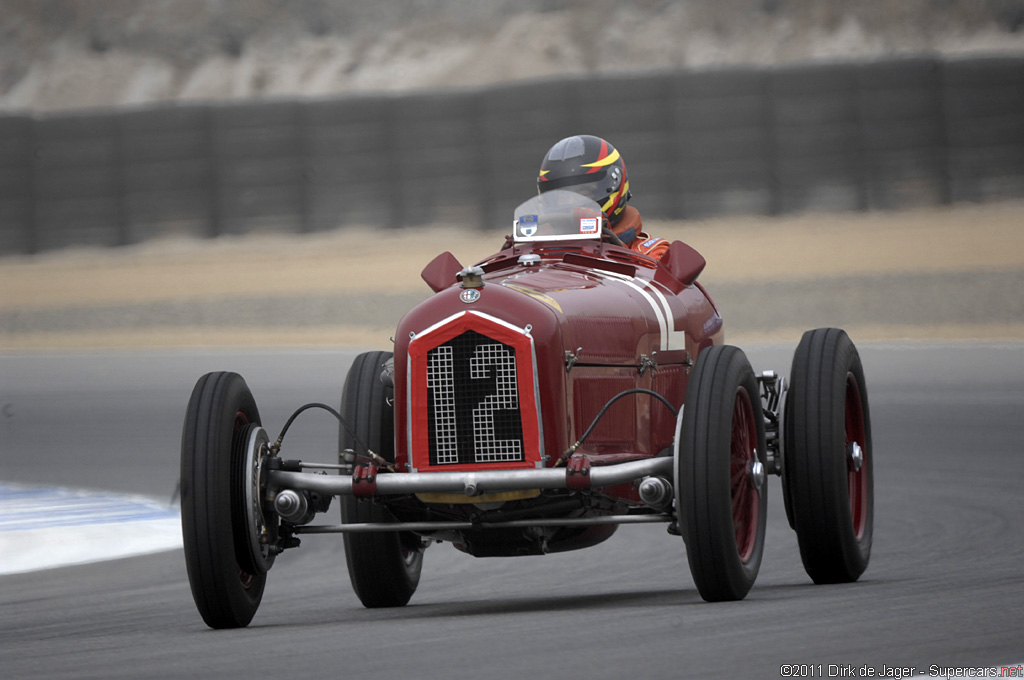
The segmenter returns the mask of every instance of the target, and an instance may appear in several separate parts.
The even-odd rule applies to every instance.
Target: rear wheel
[[[870,557],[873,528],[873,454],[871,442],[869,408],[862,364],[854,344],[842,329],[828,328],[809,331],[803,335],[794,356],[786,408],[784,482],[805,570],[815,583],[836,583],[856,581],[866,568]]]
[[[376,533],[345,533],[344,538],[347,565],[353,589],[364,606],[372,608],[402,606],[408,603],[417,588],[422,567],[423,549],[420,539],[415,534],[400,532],[380,532]],[[364,454],[360,447],[366,446],[390,462],[394,462],[394,423],[393,408],[389,400],[393,398],[393,389],[380,379],[385,365],[393,355],[389,352],[369,352],[357,356],[346,378],[341,403],[341,412],[355,439],[341,425],[339,437],[340,450],[351,449]],[[393,515],[374,500],[343,496],[341,506],[342,523],[377,523],[394,521]]]
[[[218,372],[205,375],[196,384],[187,407],[182,439],[181,460],[181,508],[184,552],[193,598],[204,621],[212,628],[233,628],[247,626],[259,607],[273,556],[259,538],[275,530],[264,522],[260,504],[261,462],[267,440],[254,399],[243,378],[235,373]]]
[[[677,426],[676,447],[676,504],[680,530],[686,543],[688,560],[694,581],[702,597],[708,601],[738,600],[744,598],[756,579],[763,552],[766,523],[765,444],[764,423],[756,378],[743,352],[731,346],[713,346],[700,351],[689,386],[684,407]]]

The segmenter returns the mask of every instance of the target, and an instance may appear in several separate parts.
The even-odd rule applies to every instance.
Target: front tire
[[[248,626],[261,602],[271,558],[254,556],[247,529],[250,517],[246,489],[250,476],[245,474],[247,448],[260,429],[260,416],[252,395],[243,378],[235,373],[217,372],[199,378],[188,403],[182,437],[181,460],[181,513],[184,550],[190,585],[195,603],[204,621],[212,628],[234,628]]]
[[[684,408],[677,427],[676,448],[676,499],[679,527],[685,541],[691,574],[699,592],[706,601],[743,600],[755,581],[762,558],[766,525],[767,491],[765,476],[765,436],[763,415],[756,378],[743,352],[732,346],[711,346],[700,351],[687,392]]]
[[[866,568],[870,557],[873,529],[873,454],[867,393],[861,360],[854,344],[842,329],[826,328],[805,332],[794,355],[786,409],[784,482],[792,512],[792,524],[797,534],[802,562],[808,574],[816,584],[855,582]]]
[[[372,608],[404,606],[409,602],[418,585],[422,568],[423,550],[420,540],[416,535],[405,532],[380,532],[376,533],[344,533],[346,559],[351,583],[357,596],[365,607]],[[393,357],[391,352],[367,352],[357,356],[346,378],[341,403],[341,414],[355,436],[351,436],[343,424],[340,428],[339,450],[351,449],[364,454],[360,447],[366,446],[390,462],[394,462],[394,414],[389,399],[393,398],[393,389],[381,380],[385,364]],[[395,521],[389,511],[374,500],[343,495],[341,505],[342,523],[382,523]]]

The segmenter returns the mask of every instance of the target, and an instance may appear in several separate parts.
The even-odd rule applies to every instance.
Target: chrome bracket
[[[569,373],[579,360],[579,355],[582,351],[582,347],[578,347],[574,352],[570,350],[565,350],[565,356],[566,372]]]

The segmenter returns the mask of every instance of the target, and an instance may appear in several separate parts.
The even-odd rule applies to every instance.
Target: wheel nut
[[[762,490],[766,477],[766,473],[764,465],[760,461],[760,460],[756,458],[750,463],[749,472],[750,478],[753,484],[758,491]]]
[[[857,441],[852,441],[849,446],[847,454],[850,466],[854,472],[859,472],[863,466],[864,460],[864,455],[863,450]]]

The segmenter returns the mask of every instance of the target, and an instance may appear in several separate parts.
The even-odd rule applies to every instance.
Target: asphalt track
[[[340,537],[309,536],[301,548],[281,556],[271,573],[262,607],[249,629],[211,632],[201,621],[191,601],[181,551],[0,577],[0,675],[5,678],[309,677],[640,678],[779,677],[783,664],[804,664],[803,677],[853,670],[844,677],[903,675],[902,669],[996,667],[1024,660],[1024,537],[1021,481],[1024,477],[1024,345],[935,344],[863,344],[876,454],[876,522],[872,564],[857,585],[813,586],[802,570],[794,536],[785,521],[777,480],[771,480],[767,546],[759,580],[745,601],[712,605],[701,601],[690,580],[682,541],[656,526],[623,527],[610,541],[586,551],[541,557],[477,560],[444,545],[429,549],[420,588],[409,607],[397,610],[364,610],[349,589]],[[181,420],[192,383],[206,370],[235,370],[247,376],[269,429],[279,428],[292,409],[308,401],[336,402],[352,352],[290,350],[278,352],[162,352],[0,355],[0,479],[11,482],[92,488],[170,498],[176,484]],[[330,461],[336,430],[330,418],[310,412],[300,417],[286,440],[286,456]],[[748,347],[755,369],[787,369],[793,347]]]

